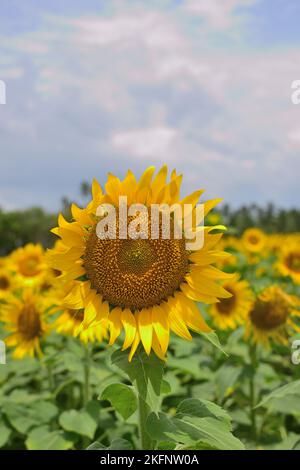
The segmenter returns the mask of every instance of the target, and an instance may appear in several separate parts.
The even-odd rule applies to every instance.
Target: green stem
[[[51,362],[47,362],[46,360],[45,365],[45,366],[47,373],[48,380],[48,384],[50,392],[51,393],[52,393],[55,387],[54,379],[53,374],[52,366]]]
[[[141,396],[139,393],[138,398],[138,406],[139,426],[140,442],[141,450],[154,450],[155,446],[155,442],[151,439],[146,430],[146,421],[148,416],[150,412],[150,409],[148,405],[145,401]]]
[[[250,390],[250,413],[252,433],[253,440],[256,442],[257,440],[257,430],[256,413],[256,409],[255,407],[257,403],[256,399],[255,386],[255,380],[256,370],[258,365],[257,360],[257,349],[255,344],[250,344],[249,348],[249,352],[251,364],[251,370],[249,382]]]
[[[89,344],[85,344],[87,345],[84,345],[85,352],[84,363],[84,372],[83,393],[83,405],[86,406],[90,399],[90,377],[91,357],[91,352]]]

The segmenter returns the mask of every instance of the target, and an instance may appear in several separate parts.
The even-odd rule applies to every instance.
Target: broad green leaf
[[[78,411],[73,409],[74,410],[69,410],[62,413],[59,418],[59,422],[62,427],[65,431],[73,432],[92,439],[94,435],[97,428],[97,423],[86,410],[82,410]]]
[[[74,437],[69,434],[62,431],[50,431],[47,426],[43,426],[34,429],[30,432],[25,442],[28,450],[64,450],[71,449],[74,444]]]
[[[132,444],[128,441],[124,439],[120,438],[116,438],[118,439],[114,439],[108,447],[103,446],[100,442],[97,441],[91,444],[87,449],[88,450],[132,450]]]
[[[134,355],[131,362],[128,361],[128,352],[117,351],[112,354],[112,363],[125,373],[128,376],[132,383],[137,389],[139,394],[145,402],[149,404],[150,408],[155,411],[159,403],[158,398],[160,396],[163,377],[164,363],[152,352],[149,357],[145,352],[139,352]]]
[[[191,399],[187,399],[179,404],[177,412],[174,417],[170,417],[162,413],[157,414],[151,413],[148,418],[147,423],[147,431],[150,436],[158,441],[175,441],[177,445],[192,449],[202,448],[206,446],[224,450],[229,449],[235,450],[244,448],[243,444],[231,434],[231,422],[230,417],[222,408],[215,404],[204,400]]]
[[[23,404],[7,403],[3,408],[3,412],[11,424],[16,430],[22,434],[26,434],[31,428],[50,423],[58,414],[58,410],[56,406],[51,403],[44,401],[39,402],[31,403],[24,405]]]
[[[219,350],[226,356],[228,356],[228,353],[225,351],[220,343],[218,336],[215,332],[211,332],[207,333],[201,332],[200,334],[207,340],[215,347]]]
[[[190,416],[185,416],[180,419],[176,418],[170,418],[162,413],[157,414],[151,413],[148,418],[147,423],[147,432],[153,439],[166,441],[170,440],[187,446],[193,448],[200,442],[221,450],[240,450],[244,449],[243,444],[231,434],[226,423],[212,418],[198,418]]]
[[[228,429],[231,429],[231,417],[223,408],[216,404],[207,400],[190,398],[182,401],[177,408],[176,417],[180,418],[182,416],[188,415],[197,417],[201,418],[208,417],[219,419],[228,425]]]
[[[300,400],[300,380],[297,380],[281,387],[277,389],[272,392],[261,401],[256,407],[259,407],[264,406],[271,402],[272,400],[277,399],[285,399],[289,398],[293,395],[295,395],[299,397]]]
[[[137,399],[135,394],[132,388],[124,384],[118,383],[120,384],[111,384],[102,392],[101,397],[102,400],[108,400],[115,409],[125,420],[131,416],[137,409]]]
[[[215,376],[215,380],[217,388],[218,396],[221,400],[232,394],[234,390],[235,385],[242,372],[242,368],[238,366],[223,365],[222,367],[218,369]]]

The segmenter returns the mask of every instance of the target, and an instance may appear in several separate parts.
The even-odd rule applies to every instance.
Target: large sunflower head
[[[35,294],[32,290],[27,289],[22,292],[21,297],[15,297],[11,296],[8,303],[4,306],[1,312],[1,320],[4,324],[4,328],[9,334],[5,340],[6,346],[14,348],[13,357],[20,359],[27,355],[32,357],[36,354],[41,355],[40,341],[48,331],[49,327],[46,322],[47,311],[51,304],[50,299],[46,300]]]
[[[265,247],[266,243],[266,236],[263,231],[257,228],[250,228],[244,231],[242,238],[242,241],[244,248],[247,252],[255,254],[256,253],[261,253]]]
[[[229,298],[225,298],[212,305],[210,309],[210,314],[212,315],[214,323],[217,327],[223,330],[229,329],[233,329],[244,323],[253,303],[254,297],[248,282],[244,280],[239,280],[236,275],[232,280],[226,281],[223,287],[233,295]]]
[[[285,276],[290,276],[296,284],[300,284],[300,241],[298,238],[298,242],[286,243],[283,247],[280,253],[279,258],[277,265],[279,272]]]
[[[11,255],[9,264],[10,268],[16,277],[17,282],[21,285],[23,285],[26,287],[31,287],[38,284],[42,279],[47,266],[45,260],[43,247],[39,244],[35,245],[31,243],[15,250]]]
[[[269,346],[270,340],[280,343],[285,344],[289,335],[293,334],[293,332],[300,332],[300,328],[295,321],[295,318],[300,316],[300,312],[297,308],[299,305],[299,299],[284,292],[280,287],[275,285],[264,289],[254,303],[249,315],[246,336],[252,335],[254,342],[261,343],[266,346]]]
[[[212,234],[211,230],[216,227],[198,227],[202,220],[196,222],[198,211],[197,203],[203,191],[198,191],[180,200],[180,186],[182,177],[174,171],[167,182],[167,167],[165,166],[154,176],[154,167],[148,168],[138,181],[130,170],[123,181],[110,173],[103,192],[99,184],[94,180],[92,187],[92,200],[83,210],[72,204],[73,221],[69,223],[60,215],[59,226],[53,231],[59,236],[64,247],[64,251],[53,249],[48,256],[52,267],[62,272],[59,280],[65,282],[77,280],[65,299],[65,305],[71,308],[84,302],[83,326],[88,327],[92,322],[107,318],[110,336],[110,345],[114,343],[124,329],[125,336],[123,348],[130,348],[130,360],[141,342],[148,355],[152,348],[159,357],[164,357],[168,347],[170,330],[186,339],[191,339],[189,328],[198,332],[210,330],[203,320],[195,302],[215,303],[219,298],[226,298],[232,296],[219,283],[229,277],[211,265],[227,255],[215,248],[222,234]],[[182,217],[171,215],[171,230],[166,238],[162,218],[156,220],[157,231],[155,237],[150,237],[153,222],[150,213],[153,204],[177,205],[181,208],[188,207],[188,212],[184,211]],[[182,225],[188,217],[192,222],[193,229],[204,234],[203,246],[194,251],[189,248],[184,236],[179,237],[175,227],[178,223]],[[97,209],[104,204],[111,204],[115,209],[117,220],[114,237],[109,236],[99,237],[97,228],[106,213]],[[124,214],[120,204],[120,197],[126,196],[126,209],[130,210],[131,204],[143,204],[147,212],[138,210],[134,213],[130,212],[127,219],[122,218]],[[219,199],[205,202],[202,218],[217,204]],[[124,229],[129,232],[134,225],[140,228],[137,236],[124,238]]]

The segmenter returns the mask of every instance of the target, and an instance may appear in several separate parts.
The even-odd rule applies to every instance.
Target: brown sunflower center
[[[287,319],[289,315],[289,309],[287,304],[284,299],[279,298],[273,301],[263,301],[260,299],[257,300],[250,315],[252,323],[258,328],[265,331],[269,331],[277,328],[285,324]]]
[[[84,311],[82,308],[81,310],[69,309],[68,312],[69,316],[75,321],[77,321],[81,324],[84,319]]]
[[[36,309],[33,305],[29,305],[24,307],[20,314],[18,318],[18,331],[23,335],[25,339],[30,340],[35,338],[41,335],[42,331],[41,321],[40,320],[40,316]]]
[[[226,290],[232,294],[232,297],[220,300],[220,302],[216,303],[216,307],[218,311],[221,315],[224,315],[229,316],[232,312],[235,306],[236,302],[236,295],[235,297],[234,292],[231,288],[227,287],[226,286]]]
[[[188,253],[185,248],[185,239],[174,239],[172,223],[169,240],[162,237],[163,231],[160,222],[159,229],[159,235],[157,239],[150,239],[151,225],[149,220],[148,234],[150,238],[124,239],[119,239],[117,226],[116,233],[116,239],[99,239],[94,230],[88,238],[84,258],[84,266],[92,287],[112,305],[129,308],[133,310],[145,308],[158,304],[172,295],[182,282],[188,270]]]
[[[248,239],[250,243],[254,245],[258,244],[260,240],[259,239],[256,235],[252,235],[248,237],[250,238]]]
[[[295,272],[300,273],[300,253],[292,253],[287,257],[286,262],[286,264],[290,270],[291,270]]]
[[[1,275],[0,278],[0,290],[8,290],[10,286],[9,278],[7,276],[3,275]]]
[[[32,255],[25,258],[19,261],[19,269],[22,275],[26,277],[30,277],[38,275],[41,272],[40,261],[39,257],[37,256]]]

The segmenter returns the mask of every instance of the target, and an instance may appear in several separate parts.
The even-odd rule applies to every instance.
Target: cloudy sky
[[[56,211],[63,195],[76,198],[80,181],[97,177],[103,184],[108,170],[122,177],[128,167],[140,174],[148,164],[160,165],[164,162],[185,174],[184,192],[204,187],[208,197],[219,196],[236,207],[244,203],[273,201],[279,206],[299,206],[300,138],[300,107],[291,103],[291,83],[300,77],[300,0],[43,0],[0,0],[0,80],[5,81],[7,89],[7,105],[0,105],[0,206],[9,209],[39,205]]]

